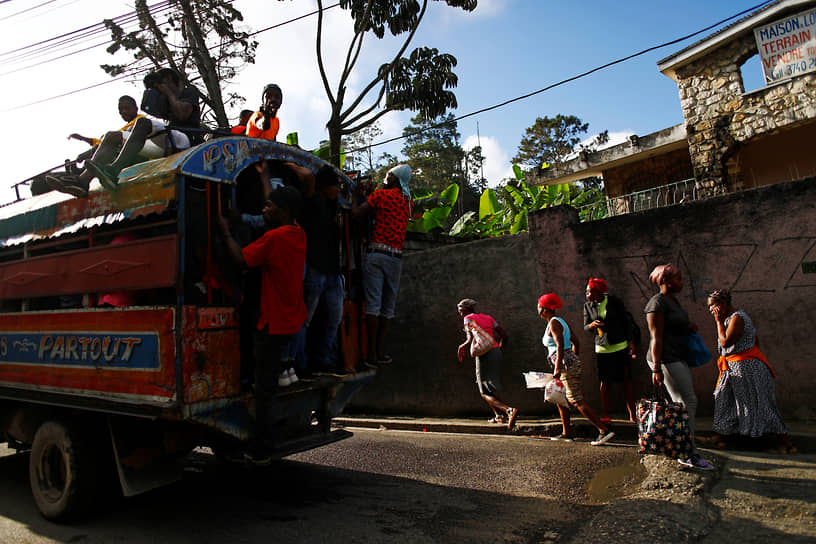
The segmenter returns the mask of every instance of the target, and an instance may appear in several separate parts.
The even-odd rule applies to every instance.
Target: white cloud
[[[489,136],[482,136],[478,137],[474,134],[467,137],[462,146],[466,151],[469,151],[481,143],[482,153],[485,158],[484,165],[484,174],[490,187],[495,187],[503,180],[509,177],[513,177],[512,166],[509,161],[509,154],[502,148],[497,139]]]

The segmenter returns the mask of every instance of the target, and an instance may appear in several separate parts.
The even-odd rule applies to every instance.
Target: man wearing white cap
[[[368,346],[366,361],[369,365],[391,363],[392,359],[385,351],[385,336],[388,324],[395,314],[395,307],[401,272],[401,261],[405,238],[407,224],[410,217],[412,202],[409,187],[411,172],[409,165],[401,164],[388,171],[384,181],[384,187],[373,192],[365,203],[359,205],[359,193],[354,193],[352,201],[352,214],[358,219],[374,214],[374,228],[363,268],[366,305],[366,319]]]

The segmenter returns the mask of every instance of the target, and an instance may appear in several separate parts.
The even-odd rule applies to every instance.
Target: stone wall
[[[647,280],[653,266],[670,261],[680,265],[686,285],[679,298],[712,351],[716,340],[714,325],[705,305],[706,293],[718,286],[733,290],[735,305],[746,309],[758,327],[763,350],[777,371],[777,395],[783,416],[800,418],[816,416],[813,394],[816,384],[813,360],[816,343],[813,329],[816,318],[816,274],[804,274],[803,262],[816,262],[816,179],[812,178],[690,203],[581,224],[574,209],[567,207],[552,208],[529,215],[529,233],[427,250],[405,256],[396,318],[387,338],[395,363],[382,369],[377,378],[355,397],[349,410],[358,412],[449,416],[489,413],[477,392],[471,365],[457,362],[454,352],[464,337],[455,305],[458,300],[467,296],[480,302],[478,310],[494,316],[511,335],[505,354],[504,399],[528,414],[555,414],[536,393],[523,389],[522,371],[545,368],[544,349],[540,341],[545,326],[536,313],[536,299],[542,292],[558,292],[566,305],[560,313],[574,328],[583,347],[585,394],[592,405],[598,406],[597,374],[591,353],[592,337],[581,330],[585,281],[589,275],[605,277],[612,292],[623,298],[648,339],[643,307],[656,290]],[[717,374],[715,363],[693,371],[702,415],[712,414],[712,393]],[[637,395],[648,394],[651,388],[641,346],[633,370]],[[618,413],[623,406],[618,397],[616,403]]]
[[[695,176],[703,186],[728,190],[724,185],[727,179],[726,162],[741,146],[755,137],[774,133],[785,127],[816,121],[816,74],[811,73],[793,78],[772,86],[745,94],[740,69],[741,65],[758,52],[753,32],[742,37],[677,70],[680,98],[686,124],[690,152]]]

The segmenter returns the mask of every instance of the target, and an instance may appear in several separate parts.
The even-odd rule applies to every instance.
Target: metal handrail
[[[578,211],[582,221],[589,221],[668,206],[707,198],[705,191],[701,191],[695,178],[690,178],[668,184],[607,199],[603,201],[579,207]]]

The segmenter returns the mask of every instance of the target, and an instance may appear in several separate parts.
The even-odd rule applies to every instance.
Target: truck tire
[[[45,421],[36,431],[32,446],[29,465],[29,474],[32,493],[38,509],[45,518],[54,521],[64,522],[76,519],[87,512],[94,496],[96,455],[89,443],[85,441],[78,427],[74,427],[58,421]]]

